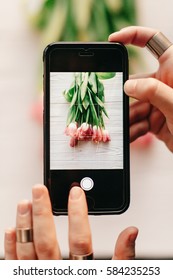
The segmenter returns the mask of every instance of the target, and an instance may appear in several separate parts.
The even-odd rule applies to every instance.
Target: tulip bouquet
[[[74,80],[70,88],[70,89],[64,91],[63,94],[65,98],[70,104],[67,119],[65,134],[71,137],[70,140],[70,146],[75,147],[79,141],[83,140],[87,141],[100,142],[107,142],[111,140],[108,130],[105,129],[104,119],[103,115],[108,118],[108,114],[105,107],[105,103],[104,86],[100,79],[109,79],[115,76],[115,72],[108,72],[104,73],[100,72],[82,72],[74,74]]]

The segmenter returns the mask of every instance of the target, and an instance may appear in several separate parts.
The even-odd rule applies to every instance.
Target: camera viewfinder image
[[[69,72],[51,72],[50,75],[50,170],[75,169],[123,169],[123,76],[121,72],[77,72],[73,73]]]

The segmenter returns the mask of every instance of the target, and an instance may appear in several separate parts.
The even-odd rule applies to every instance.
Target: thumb
[[[135,227],[129,227],[122,231],[118,237],[115,248],[113,257],[112,258],[112,259],[121,260],[130,260],[135,259],[135,241],[137,237],[138,233],[138,229]]]
[[[173,123],[173,89],[165,84],[156,79],[152,78],[145,78],[141,79],[136,79],[128,80],[125,84],[124,89],[127,95],[141,101],[150,103],[162,112],[166,119],[172,123]]]

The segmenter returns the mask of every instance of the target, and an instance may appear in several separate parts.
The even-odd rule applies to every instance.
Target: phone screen
[[[55,214],[67,214],[68,193],[72,184],[77,184],[85,190],[90,215],[91,214],[111,214],[122,213],[127,209],[129,202],[129,165],[128,116],[128,99],[123,90],[124,83],[127,78],[127,55],[122,46],[118,44],[113,45],[105,44],[98,44],[93,46],[88,43],[89,49],[89,56],[84,53],[80,45],[54,45],[46,51],[44,62],[44,144],[44,181],[49,190],[54,215]]]
[[[123,169],[123,82],[123,77],[121,72],[113,73],[97,73],[93,72],[89,73],[85,72],[61,72],[51,72],[50,75],[50,170],[79,169]],[[86,81],[86,88],[83,87]]]

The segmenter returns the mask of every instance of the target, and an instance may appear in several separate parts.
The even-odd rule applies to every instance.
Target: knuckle
[[[47,239],[41,239],[43,240],[38,240],[37,244],[35,244],[37,254],[39,257],[39,255],[48,257],[50,258],[54,253],[56,246],[55,242],[49,243]]]
[[[34,250],[28,248],[26,249],[23,248],[22,250],[20,249],[17,250],[17,255],[19,260],[28,260],[35,259],[35,255]]]
[[[5,245],[5,258],[6,260],[7,256],[12,255],[13,251],[11,247]]]
[[[151,95],[155,94],[158,90],[159,86],[160,82],[159,84],[159,80],[158,82],[157,80],[153,78],[149,78],[148,81],[148,90]]]
[[[72,219],[73,216],[73,220],[75,218],[79,220],[77,221],[81,220],[86,219],[87,214],[88,214],[86,210],[84,208],[80,209],[82,208],[78,205],[72,205],[69,210],[69,215]]]
[[[79,220],[80,219],[84,218],[84,216],[80,209],[78,207],[74,207],[70,209],[70,211],[69,216],[72,217],[73,217],[73,220],[76,216]]]
[[[132,246],[130,246],[130,247],[123,250],[119,253],[117,253],[117,256],[119,260],[134,260],[135,258],[135,248]]]
[[[35,259],[36,257],[35,253],[34,244],[32,243],[17,243],[16,248],[16,254],[19,260],[28,260]]]
[[[142,79],[135,82],[137,83],[133,86],[135,87],[134,91],[140,94],[141,98],[140,96],[141,101],[146,102],[151,102],[152,100],[155,96],[159,90],[160,86],[160,81],[159,81],[154,78],[145,78],[147,79]]]
[[[29,260],[30,258],[30,256],[28,254],[24,253],[21,255],[20,255],[18,259],[21,260]]]
[[[127,260],[134,260],[135,258],[135,252],[131,254],[126,257]]]
[[[50,209],[46,208],[48,207],[43,207],[43,205],[38,206],[40,205],[33,207],[33,215],[36,216],[40,217],[41,216],[48,216],[52,214]]]
[[[150,128],[149,123],[147,120],[144,120],[144,121],[138,124],[138,132],[141,136],[145,134],[149,131]]]
[[[90,247],[90,243],[91,243],[90,237],[81,237],[77,239],[74,239],[72,243],[73,245],[74,250],[78,253],[83,254],[89,253],[88,252]]]

